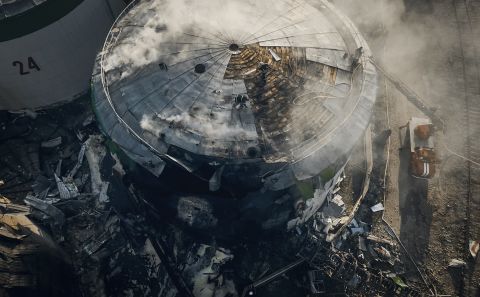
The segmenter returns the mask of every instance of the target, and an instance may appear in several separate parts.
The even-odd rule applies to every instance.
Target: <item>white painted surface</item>
[[[11,40],[0,43],[0,109],[6,109],[13,110],[25,108],[35,108],[44,107],[59,102],[73,99],[89,90],[89,83],[96,54],[101,47],[114,18],[113,14],[118,13],[119,7],[123,6],[123,0],[108,0],[111,6],[107,5],[107,0],[85,0],[72,11],[59,20],[33,33]],[[33,59],[40,69],[29,69],[28,57]],[[22,62],[25,74],[21,76],[19,64],[13,65],[14,61]]]

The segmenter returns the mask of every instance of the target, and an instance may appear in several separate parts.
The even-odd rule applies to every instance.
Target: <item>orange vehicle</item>
[[[434,128],[431,120],[422,118],[416,118],[414,117],[409,121],[407,135],[410,146],[410,171],[413,177],[428,179],[434,177],[436,170],[436,164],[437,162],[436,153],[434,149]]]

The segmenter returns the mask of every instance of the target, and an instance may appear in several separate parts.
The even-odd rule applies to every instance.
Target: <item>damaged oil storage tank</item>
[[[125,0],[1,0],[0,8],[0,110],[14,110],[26,108],[31,109],[45,107],[58,102],[73,99],[88,92],[92,69],[95,56],[101,46],[112,23],[125,6]]]
[[[290,228],[307,220],[324,202],[341,176],[354,146],[363,136],[369,123],[377,91],[377,73],[369,59],[370,50],[355,26],[328,1],[241,0],[177,1],[145,0],[132,3],[116,21],[97,59],[93,75],[92,90],[94,108],[102,130],[127,156],[161,179],[166,178],[170,167],[177,167],[203,180],[212,193],[225,187],[231,193],[243,193],[243,202],[237,207],[259,219],[264,228],[287,224]],[[184,191],[191,186],[184,180]]]

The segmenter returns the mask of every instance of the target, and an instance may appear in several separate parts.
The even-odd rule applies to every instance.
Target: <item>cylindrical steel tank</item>
[[[11,0],[0,2],[0,109],[7,109],[12,110],[26,108],[34,109],[47,106],[61,101],[73,99],[87,92],[96,53],[101,46],[110,27],[116,17],[126,4],[124,0]]]
[[[369,48],[354,25],[326,0],[311,1],[295,0],[242,1],[236,0],[225,2],[218,0],[170,1],[147,0],[134,2],[116,22],[109,34],[102,52],[98,55],[92,83],[94,107],[102,130],[132,159],[160,178],[165,166],[177,166],[205,181],[212,192],[224,187],[231,191],[258,192],[258,200],[253,199],[256,194],[247,194],[246,201],[255,201],[269,214],[273,207],[267,201],[267,192],[278,192],[271,195],[273,201],[288,201],[276,198],[288,191],[292,198],[305,200],[298,209],[299,216],[290,226],[303,222],[319,208],[338,180],[353,148],[367,128],[376,96],[376,71],[369,59]],[[289,216],[281,215],[265,225],[273,225]],[[256,207],[256,202],[250,202],[245,207]]]

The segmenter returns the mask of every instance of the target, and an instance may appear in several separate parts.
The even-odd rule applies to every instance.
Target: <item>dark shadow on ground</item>
[[[400,157],[399,178],[398,182],[399,198],[399,207],[401,220],[400,231],[400,238],[408,251],[418,264],[423,264],[425,260],[427,248],[429,243],[430,233],[430,227],[432,220],[432,208],[428,201],[428,180],[415,178],[409,174],[409,164],[410,152],[406,147],[399,151]],[[414,268],[407,265],[408,270],[413,270]],[[409,264],[409,261],[404,262]]]

